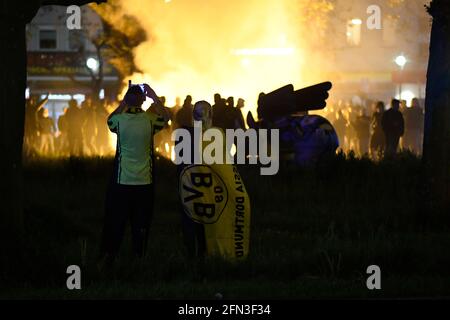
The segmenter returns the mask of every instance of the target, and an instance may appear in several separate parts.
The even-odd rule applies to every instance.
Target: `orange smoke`
[[[214,93],[221,93],[224,98],[231,96],[245,98],[247,107],[244,111],[255,110],[257,97],[261,91],[270,91],[288,83],[298,86],[302,85],[302,47],[292,8],[296,1],[290,0],[226,0],[179,0],[165,1],[121,0],[124,14],[134,15],[148,34],[148,40],[135,49],[135,62],[144,74],[135,74],[130,77],[134,83],[141,82],[148,82],[158,94],[166,96],[169,106],[174,104],[175,98],[192,94],[194,101],[201,100],[211,101]]]

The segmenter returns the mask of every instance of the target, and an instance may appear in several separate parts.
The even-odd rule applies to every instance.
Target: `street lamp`
[[[404,55],[400,55],[395,58],[395,63],[400,67],[400,71],[402,72],[407,62],[408,62],[405,56]],[[401,101],[402,99],[402,80],[400,76],[399,93],[399,97]]]
[[[402,55],[400,55],[396,57],[395,62],[403,71],[404,66],[406,65],[407,61],[406,57]]]
[[[92,57],[91,57],[86,60],[86,64],[89,69],[95,72],[98,70],[99,64],[98,60]]]

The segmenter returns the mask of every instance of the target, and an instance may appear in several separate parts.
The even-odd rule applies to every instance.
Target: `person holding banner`
[[[149,228],[152,216],[153,194],[153,135],[163,128],[169,117],[153,89],[148,85],[130,85],[123,101],[109,116],[107,120],[109,129],[117,135],[117,143],[113,174],[107,191],[104,223],[101,247],[101,257],[106,264],[112,264],[119,250],[124,234],[127,221],[130,220],[131,224],[133,251],[137,257],[141,257],[145,254]],[[142,105],[147,96],[154,101],[154,107],[146,111],[142,111]]]
[[[221,163],[204,160],[200,162],[193,160],[200,158],[194,154],[202,151],[208,146],[196,143],[195,139],[207,132],[211,133],[215,130],[216,138],[224,137],[223,131],[219,128],[212,127],[213,121],[213,111],[211,105],[205,101],[199,101],[194,105],[193,116],[194,123],[192,128],[183,128],[191,133],[182,137],[191,136],[191,154],[189,163],[181,163],[178,167],[178,186],[182,212],[182,224],[185,244],[191,257],[217,256],[230,261],[238,261],[246,258],[249,251],[250,227],[250,201],[242,179],[235,165],[225,163],[227,150],[216,150],[223,155]],[[186,142],[175,138],[176,144]]]

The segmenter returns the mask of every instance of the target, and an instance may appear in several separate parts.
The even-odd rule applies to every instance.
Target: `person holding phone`
[[[133,252],[138,257],[143,257],[145,254],[149,228],[152,216],[153,206],[153,135],[162,129],[169,118],[155,92],[147,83],[143,85],[130,85],[122,102],[109,116],[107,120],[109,129],[117,135],[117,143],[113,174],[107,191],[104,223],[101,247],[101,257],[104,263],[112,264],[119,250],[123,238],[126,225],[129,220],[131,225]],[[144,111],[141,106],[148,96],[154,101],[154,107],[150,110]]]

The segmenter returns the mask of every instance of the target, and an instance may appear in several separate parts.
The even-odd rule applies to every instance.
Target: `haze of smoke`
[[[225,97],[231,95],[246,98],[248,109],[254,109],[257,95],[262,91],[270,91],[288,83],[300,84],[301,80],[301,45],[297,30],[290,16],[295,1],[289,0],[282,1],[278,0],[228,0],[175,0],[168,2],[162,1],[122,0],[121,4],[125,13],[135,16],[148,34],[148,40],[135,49],[135,59],[137,66],[144,71],[144,75],[132,75],[133,81],[146,81],[154,85],[157,92],[168,97],[169,105],[178,96],[183,97],[188,94],[192,94],[195,100],[205,99],[211,102],[214,93],[219,92]],[[233,54],[232,49],[289,48],[295,50],[289,55],[242,56]]]

